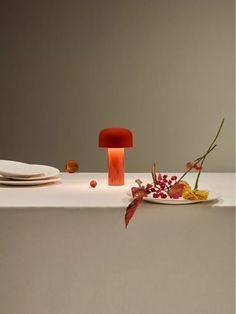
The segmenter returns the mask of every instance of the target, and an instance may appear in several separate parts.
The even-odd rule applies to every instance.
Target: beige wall
[[[135,0],[57,1],[9,1],[1,8],[0,97],[1,114],[0,133],[0,159],[12,159],[38,163],[47,163],[63,169],[66,160],[73,158],[79,161],[81,171],[106,171],[106,151],[97,148],[97,136],[101,128],[113,126],[129,127],[134,132],[135,147],[126,154],[126,171],[148,171],[152,162],[156,160],[161,171],[182,171],[185,162],[199,156],[207,147],[209,142],[214,136],[222,117],[226,119],[224,128],[219,141],[219,146],[206,162],[206,171],[232,171],[234,167],[234,146],[235,140],[234,117],[234,0],[173,0],[139,1]]]

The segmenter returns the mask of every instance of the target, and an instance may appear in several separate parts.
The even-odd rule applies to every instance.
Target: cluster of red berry
[[[152,184],[148,183],[145,188],[145,192],[148,194],[152,193],[153,198],[163,198],[163,199],[167,198],[169,194],[168,193],[175,183],[176,185],[177,176],[171,176],[170,180],[169,178],[168,180],[168,175],[163,175],[163,176],[159,174],[157,179],[154,184]]]

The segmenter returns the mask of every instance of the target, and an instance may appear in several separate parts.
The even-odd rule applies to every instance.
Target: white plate
[[[24,177],[26,177],[37,176],[42,175],[43,171],[37,167],[34,167],[34,165],[32,165],[25,163],[14,161],[4,160],[0,160],[0,174],[4,176]]]
[[[60,177],[54,178],[42,180],[26,181],[20,181],[10,180],[6,178],[2,177],[0,177],[0,184],[4,185],[17,186],[28,186],[41,185],[45,184],[52,183],[60,181]]]
[[[31,165],[35,167],[34,168],[42,173],[41,175],[32,177],[24,177],[16,176],[18,177],[12,176],[6,176],[4,177],[10,178],[16,180],[21,180],[19,181],[28,180],[45,180],[45,179],[57,177],[60,173],[60,171],[56,168],[50,166],[40,165]]]
[[[143,200],[148,202],[160,204],[166,204],[177,205],[186,204],[201,203],[210,202],[219,199],[220,195],[212,191],[207,191],[209,192],[208,199],[204,200],[187,200],[181,197],[182,198],[176,199],[172,199],[169,197],[168,197],[165,199],[157,198],[153,198],[151,195],[147,197],[144,197]],[[131,196],[131,192],[129,190],[128,195]]]

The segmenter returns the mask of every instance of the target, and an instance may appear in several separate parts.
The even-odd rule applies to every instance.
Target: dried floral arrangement
[[[207,156],[217,147],[216,141],[220,133],[224,123],[224,119],[223,119],[217,132],[216,135],[205,153],[201,156],[197,158],[193,161],[186,163],[186,170],[180,178],[177,178],[177,176],[172,176],[168,179],[168,175],[159,173],[157,175],[156,166],[155,162],[152,167],[152,176],[153,182],[143,185],[143,182],[139,179],[135,180],[138,186],[131,188],[131,192],[133,199],[131,203],[127,206],[125,217],[125,227],[127,227],[137,208],[142,202],[144,197],[151,196],[149,197],[165,199],[167,198],[176,199],[182,198],[188,200],[207,200],[208,196],[208,191],[202,190],[199,189],[199,180],[203,167],[205,161]],[[191,187],[187,181],[183,180],[185,177],[191,170],[197,170],[197,175],[195,183],[194,188]]]

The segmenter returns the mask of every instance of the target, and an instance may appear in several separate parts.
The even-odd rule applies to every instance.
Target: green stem
[[[186,171],[180,178],[177,182],[177,183],[183,179],[186,175],[188,173],[202,160],[205,158],[206,158],[206,157],[217,145],[215,144],[211,149],[207,149],[209,150],[202,156],[194,160],[193,166]]]
[[[209,148],[210,149],[216,141],[220,133],[224,123],[224,119],[222,119],[222,121],[217,133]]]
[[[194,190],[198,189],[198,184],[200,176],[202,169],[202,167],[206,157],[204,158],[203,158],[200,164],[200,169],[199,169],[195,184],[194,189]]]
[[[194,160],[194,164],[196,161],[197,163],[202,159],[204,158],[202,157],[204,157],[212,151],[217,145],[216,143],[214,146],[209,149],[208,150],[203,156],[197,158],[197,159]]]
[[[224,119],[223,119],[216,135],[208,149],[207,152],[204,157],[201,161],[200,165],[200,169],[199,169],[195,184],[194,189],[194,190],[198,189],[198,184],[200,176],[202,171],[202,167],[205,160],[212,147],[216,147],[216,145],[214,145],[219,135],[224,123]]]

